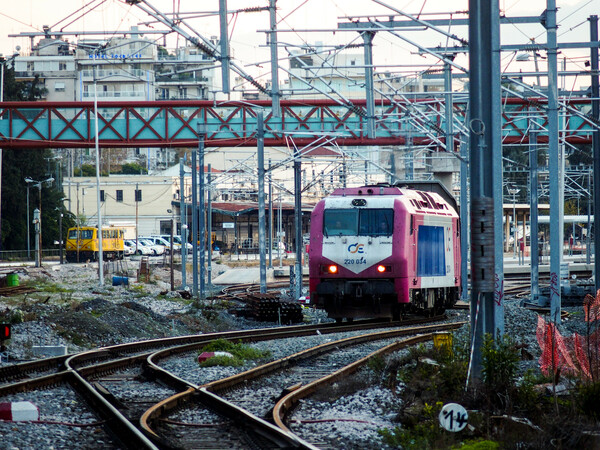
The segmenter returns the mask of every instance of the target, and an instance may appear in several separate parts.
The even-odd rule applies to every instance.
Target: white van
[[[170,242],[170,235],[154,235],[146,238],[144,238],[153,241],[157,245],[164,245],[168,253],[171,245]],[[181,250],[181,245],[177,243],[174,238],[173,243],[173,249],[174,253],[179,253]]]

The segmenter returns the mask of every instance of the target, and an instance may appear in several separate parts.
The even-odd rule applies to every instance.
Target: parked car
[[[138,238],[138,243],[148,247],[150,248],[154,256],[162,255],[165,253],[166,249],[167,248],[163,245],[159,244],[155,244],[152,240],[145,238]]]
[[[124,242],[124,254],[125,256],[129,256],[135,254],[135,247],[133,247]]]
[[[161,235],[157,236],[152,236],[145,238],[152,241],[156,245],[164,245],[166,248],[167,254],[170,250],[171,245],[170,240],[170,235]],[[181,244],[177,243],[173,238],[173,249],[175,253],[179,253],[181,250]]]
[[[153,252],[151,248],[138,242],[137,246],[135,240],[126,240],[125,239],[124,244],[130,247],[131,247],[133,252],[138,254],[139,255],[148,256],[153,254]],[[136,250],[137,247],[137,252]]]
[[[181,236],[179,235],[174,235],[173,237],[173,241],[181,246],[182,244]],[[193,251],[193,245],[190,243],[188,241],[185,245],[185,249],[186,247],[189,254],[190,253]]]

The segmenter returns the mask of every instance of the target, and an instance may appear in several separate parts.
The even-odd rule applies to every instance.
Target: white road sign
[[[443,406],[439,414],[440,425],[445,429],[452,432],[458,432],[464,429],[467,424],[468,418],[468,413],[464,407],[455,403],[450,403]]]

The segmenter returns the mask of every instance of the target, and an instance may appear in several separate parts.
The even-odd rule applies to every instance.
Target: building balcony
[[[147,94],[143,91],[97,91],[97,97],[106,100],[114,99],[119,100],[138,100],[143,99]],[[94,95],[93,88],[91,91],[83,92],[81,96],[85,99],[93,99]]]

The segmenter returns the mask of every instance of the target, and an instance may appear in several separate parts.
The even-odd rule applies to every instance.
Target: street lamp
[[[42,184],[46,183],[49,187],[54,180],[53,176],[43,181],[37,181],[30,178],[25,178],[24,180],[27,184],[27,200],[28,242],[28,255],[29,253],[29,184],[33,184],[33,187],[37,187],[39,191],[38,201],[39,221],[37,225],[39,229],[37,240],[38,248],[38,253],[36,257],[36,267],[41,267],[42,263],[42,228],[41,219],[42,203],[41,192]]]
[[[513,259],[516,259],[517,253],[517,229],[516,206],[516,194],[520,192],[520,189],[514,188],[508,188],[508,193],[513,196],[513,216],[514,220],[513,229],[513,240],[514,250]]]

